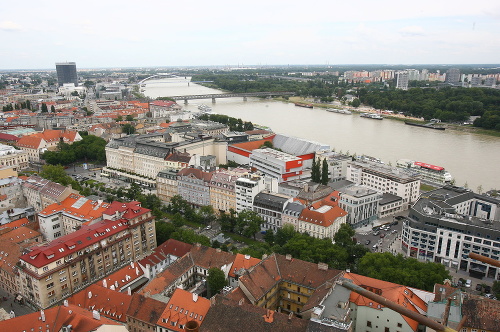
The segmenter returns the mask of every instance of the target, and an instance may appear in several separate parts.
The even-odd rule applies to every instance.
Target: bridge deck
[[[271,96],[292,96],[296,94],[293,92],[255,92],[251,93],[235,93],[213,94],[187,95],[183,96],[168,96],[175,100],[182,100],[203,99],[225,98],[238,97],[248,97]]]

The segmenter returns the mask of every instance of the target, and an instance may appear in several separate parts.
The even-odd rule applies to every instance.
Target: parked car
[[[396,215],[395,220],[399,220],[398,221],[403,219],[406,217],[404,216],[397,216]]]
[[[475,289],[478,291],[482,291],[482,285],[481,284],[477,284]]]
[[[472,283],[473,282],[469,279],[467,279],[465,285],[465,287],[470,288]]]
[[[381,235],[380,233],[380,238],[384,238],[385,236],[385,235],[383,232]]]
[[[378,236],[380,233],[380,231],[376,231],[373,233],[374,236]]]
[[[205,230],[209,230],[213,227],[210,225],[209,225],[205,227]]]
[[[365,243],[365,245],[368,245],[372,242],[370,240],[366,240]]]

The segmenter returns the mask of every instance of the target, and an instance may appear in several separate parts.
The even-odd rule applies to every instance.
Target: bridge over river
[[[187,95],[181,96],[168,96],[175,100],[184,100],[184,103],[187,104],[188,100],[203,99],[212,99],[212,102],[215,103],[216,98],[224,98],[243,97],[243,100],[247,101],[247,97],[261,97],[284,96],[292,96],[296,94],[293,92],[286,92],[280,91],[282,92],[263,92],[241,93],[235,93],[213,94]]]

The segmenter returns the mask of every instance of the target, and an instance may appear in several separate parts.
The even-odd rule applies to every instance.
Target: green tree
[[[223,287],[227,285],[227,280],[225,279],[225,275],[223,271],[220,269],[215,267],[208,270],[207,283],[208,298],[210,298],[215,295],[219,293],[223,288]]]
[[[358,98],[354,98],[356,99],[353,99],[351,103],[350,102],[351,106],[356,107],[356,108],[360,106],[361,103],[359,99]]]
[[[343,247],[347,247],[351,246],[355,244],[355,240],[354,242],[353,237],[355,234],[355,232],[349,224],[345,223],[340,226],[340,227],[336,234],[335,233],[334,239],[335,243]]]
[[[41,108],[41,112],[44,113],[48,112],[48,109],[46,104],[44,103],[42,103]]]
[[[120,115],[118,115],[115,120],[117,122],[123,121],[123,117]]]
[[[133,115],[130,114],[126,116],[126,121],[134,121],[134,119]]]
[[[500,299],[500,281],[494,281],[493,284],[492,288],[492,292],[497,299]]]
[[[326,160],[327,159],[323,159],[322,165],[321,178],[321,184],[326,185],[328,184],[329,180],[329,175],[328,164]]]
[[[139,199],[141,194],[142,194],[142,190],[140,186],[134,182],[132,183],[131,183],[130,187],[125,194],[127,198],[128,198],[131,200],[137,200]]]
[[[176,232],[176,228],[172,223],[160,221],[155,222],[156,236],[158,246],[159,245],[163,243],[169,239],[172,233]]]
[[[255,234],[260,230],[261,226],[265,221],[255,212],[250,210],[242,210],[238,215],[236,229],[237,227],[238,233],[243,235],[247,237],[254,237],[255,240]]]
[[[294,229],[293,225],[287,224],[282,227],[282,228],[278,229],[275,235],[275,239],[274,240],[276,245],[280,246],[284,246],[296,233],[295,229]]]
[[[199,208],[197,212],[201,221],[206,225],[207,225],[215,221],[216,217],[213,207],[211,205],[207,205]]]
[[[136,133],[134,132],[136,131],[134,126],[128,123],[127,123],[122,126],[122,132],[129,135]]]

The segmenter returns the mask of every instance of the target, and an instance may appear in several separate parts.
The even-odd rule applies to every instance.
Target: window
[[[54,285],[53,281],[52,283],[47,284],[46,287],[48,289],[52,288]]]
[[[402,324],[401,323],[397,323],[397,327],[401,328],[402,326]]]
[[[372,325],[371,321],[367,321],[367,327],[372,327]]]

